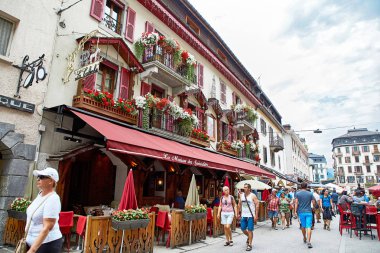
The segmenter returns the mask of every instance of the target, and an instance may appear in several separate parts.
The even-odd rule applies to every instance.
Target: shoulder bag
[[[27,225],[26,230],[22,239],[19,240],[17,244],[15,249],[15,253],[25,253],[27,252],[27,248],[26,237],[28,233],[32,219],[32,218],[35,213],[42,205],[52,194],[51,192],[40,204],[34,211],[31,216],[29,223]]]
[[[247,203],[247,205],[251,214],[251,215],[254,220],[254,216],[252,212],[248,201],[246,195],[245,197],[245,193],[243,193],[244,196]]]

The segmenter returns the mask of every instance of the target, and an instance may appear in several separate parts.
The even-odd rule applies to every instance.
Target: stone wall
[[[0,122],[0,245],[3,241],[3,234],[7,217],[7,210],[11,202],[17,197],[21,197],[24,195],[26,186],[28,181],[28,175],[30,162],[34,160],[36,149],[36,145],[24,144],[24,135],[15,132],[15,125],[7,123]]]

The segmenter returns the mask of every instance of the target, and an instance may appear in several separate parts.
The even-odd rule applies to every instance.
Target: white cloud
[[[229,0],[210,1],[189,0],[194,6],[213,27],[254,77],[261,76],[260,81],[261,86],[283,117],[283,123],[290,123],[294,129],[310,129],[352,125],[380,130],[380,43],[380,19],[379,4],[362,4],[357,1],[336,3],[332,1],[258,1],[235,0],[233,5]],[[342,128],[334,130],[326,130],[321,135],[302,133],[306,139],[311,152],[325,155],[331,163],[331,140],[335,137],[345,134],[347,129]]]

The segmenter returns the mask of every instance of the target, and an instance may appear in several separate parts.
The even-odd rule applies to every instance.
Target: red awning
[[[118,152],[141,156],[145,156],[158,159],[199,167],[216,169],[234,172],[242,172],[253,175],[275,178],[273,174],[262,169],[250,163],[245,162],[225,156],[183,144],[133,129],[114,124],[110,122],[81,113],[72,110],[72,112],[105,137],[107,142],[107,149],[114,152]]]

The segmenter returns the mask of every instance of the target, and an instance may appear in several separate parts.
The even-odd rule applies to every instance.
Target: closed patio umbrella
[[[224,186],[226,186],[230,188],[229,179],[228,181],[228,176],[226,176],[225,179]]]
[[[193,174],[189,189],[185,204],[185,206],[195,205],[199,205],[199,195],[198,191],[194,174]]]
[[[132,169],[131,169],[128,174],[127,178],[125,182],[124,188],[120,203],[118,209],[121,210],[136,209],[138,208],[137,203],[136,195],[134,185],[133,173]]]

